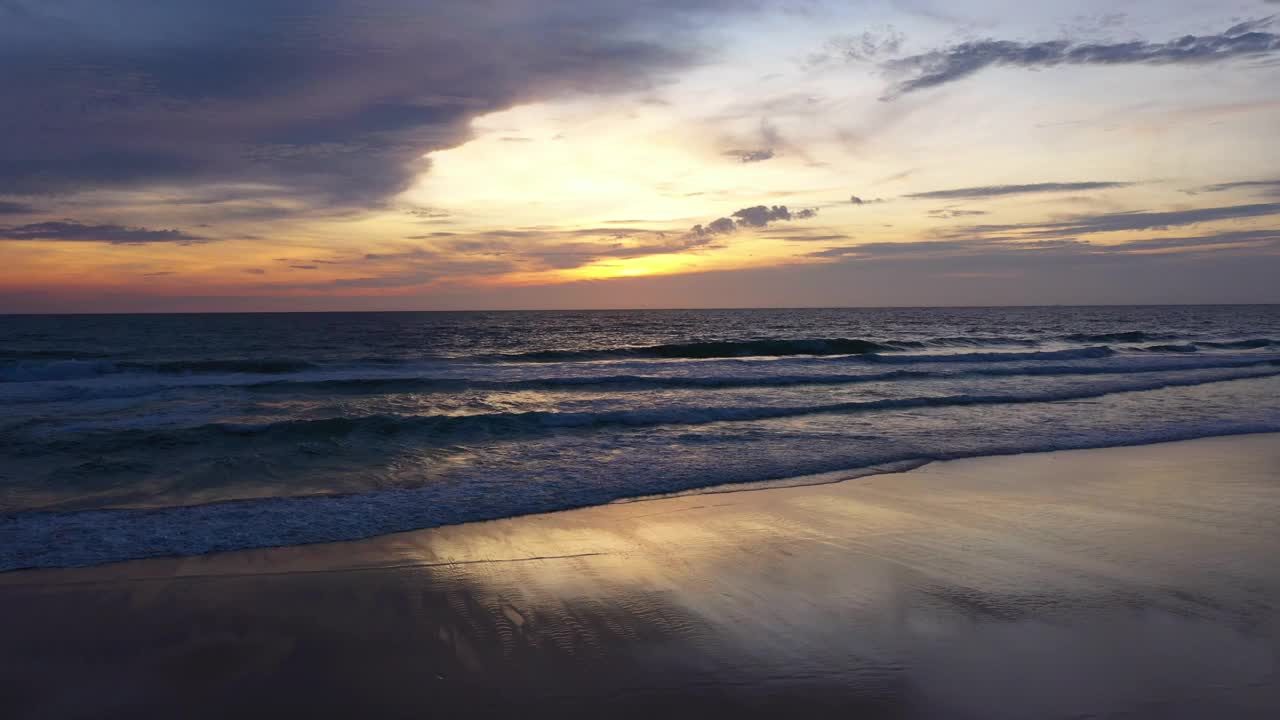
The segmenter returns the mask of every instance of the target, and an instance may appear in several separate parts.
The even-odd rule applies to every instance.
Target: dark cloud
[[[697,59],[694,13],[740,8],[727,0],[643,0],[602,4],[591,0],[549,0],[532,6],[522,0],[407,2],[403,0],[168,0],[123,0],[109,4],[85,0],[8,0],[0,29],[0,94],[8,107],[0,123],[0,193],[63,192],[160,184],[188,187],[217,183],[257,183],[278,188],[305,207],[374,207],[404,187],[423,166],[421,155],[465,141],[473,117],[522,103],[575,92],[607,93],[645,87]]]
[[[1043,183],[970,187],[914,193],[904,196],[916,199],[966,199],[1004,196],[1022,194],[1072,192],[1128,187],[1133,183],[1106,181],[1104,182]]]
[[[704,225],[700,224],[693,226],[690,231],[691,235],[699,237],[710,235],[725,234],[734,232],[739,228],[732,218],[722,217]]]
[[[262,269],[258,268],[250,268],[242,271],[247,274],[258,275],[265,275],[266,271]]]
[[[957,81],[993,66],[1018,67],[1032,69],[1069,65],[1105,65],[1136,64],[1140,65],[1203,64],[1241,58],[1259,57],[1280,52],[1280,35],[1262,30],[1271,24],[1271,18],[1239,23],[1219,34],[1201,36],[1189,35],[1163,42],[1132,41],[1112,43],[1082,43],[1062,40],[1027,43],[989,39],[967,42],[952,47],[889,61],[884,66],[889,72],[909,76],[890,89],[883,99],[890,99],[908,93]]]
[[[1061,237],[1122,231],[1153,230],[1209,222],[1280,215],[1280,203],[1261,203],[1254,204],[1204,208],[1186,210],[1155,212],[1127,212],[1077,215],[1065,220],[1055,222],[1006,225],[987,225],[971,226],[958,230],[957,234],[979,235],[994,233],[1014,233],[1022,237]]]
[[[29,214],[36,211],[34,207],[24,203],[0,200],[0,215],[10,215]]]
[[[786,206],[775,206],[769,207],[761,205],[741,209],[732,214],[737,219],[737,223],[741,226],[750,227],[766,227],[770,222],[779,221],[788,221],[792,219],[792,214]]]
[[[132,227],[109,224],[86,224],[71,220],[62,220],[7,227],[0,227],[0,240],[94,242],[100,242],[112,244],[137,244],[168,243],[189,244],[207,242],[206,238],[175,229],[156,230],[139,227]]]
[[[694,225],[689,234],[695,237],[701,237],[732,233],[742,228],[763,228],[773,222],[809,219],[817,215],[817,209],[804,209],[792,211],[786,206],[779,205],[771,206],[760,205],[741,209],[733,213],[731,217],[721,217],[705,225]]]
[[[296,264],[292,264],[288,266],[293,269],[306,270],[314,270],[318,269],[318,265]]]
[[[773,148],[751,150],[743,149],[735,149],[729,150],[724,153],[726,156],[738,158],[742,163],[752,163],[765,161],[774,158],[774,152]]]

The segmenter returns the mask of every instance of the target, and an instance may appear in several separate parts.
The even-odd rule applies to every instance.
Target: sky
[[[1041,3],[1007,0],[248,0],[0,0],[0,312],[106,312],[990,305],[1280,302],[1280,3],[1276,0],[1150,0]]]

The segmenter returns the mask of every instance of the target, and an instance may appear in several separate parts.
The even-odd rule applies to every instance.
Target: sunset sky
[[[1216,302],[1280,302],[1280,16],[1280,3],[1261,0],[1155,0],[1130,2],[714,0],[318,0],[0,0],[0,312],[441,309]]]

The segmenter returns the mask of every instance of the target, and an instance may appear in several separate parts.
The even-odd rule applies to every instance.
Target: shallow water
[[[131,558],[345,539],[436,525],[603,503],[627,497],[863,469],[888,463],[1280,430],[1280,306],[663,311],[2,317],[0,330],[0,569],[94,563]]]

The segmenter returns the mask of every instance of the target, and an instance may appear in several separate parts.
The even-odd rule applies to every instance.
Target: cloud
[[[741,149],[732,149],[725,152],[726,156],[738,158],[742,163],[750,163],[766,161],[773,158],[775,154],[772,148],[766,149],[751,150]]]
[[[927,214],[931,217],[939,219],[952,219],[960,217],[980,216],[990,214],[986,211],[972,210],[967,210],[955,208],[943,208],[929,211]]]
[[[770,239],[791,242],[821,242],[844,241],[850,240],[850,236],[843,234],[833,233],[829,230],[819,230],[797,227],[773,229],[769,235],[765,236]]]
[[[0,215],[19,214],[29,214],[35,212],[35,208],[27,204],[16,202],[0,200]]]
[[[1280,229],[1275,230],[1231,231],[1195,236],[1139,239],[1120,243],[1099,244],[1073,239],[1047,239],[1028,241],[1014,241],[1003,238],[976,238],[932,241],[898,242],[882,242],[837,246],[810,253],[808,257],[844,260],[898,260],[949,258],[978,255],[1001,255],[1007,257],[1022,257],[1052,255],[1096,258],[1109,256],[1150,254],[1154,252],[1195,253],[1228,251],[1242,249],[1280,249]]]
[[[436,220],[450,217],[451,213],[438,208],[424,207],[415,207],[406,210],[407,214],[419,218],[431,220]]]
[[[792,211],[786,206],[777,205],[773,206],[758,205],[735,211],[731,217],[721,217],[705,225],[696,225],[690,230],[690,234],[696,237],[733,233],[742,228],[763,228],[773,222],[809,219],[817,215],[817,209],[803,209]]]
[[[1125,212],[1077,215],[1058,222],[1005,225],[987,225],[971,226],[957,230],[956,234],[981,234],[1013,232],[1023,237],[1062,237],[1123,231],[1153,230],[1209,222],[1280,215],[1280,203],[1262,203],[1256,204],[1214,207],[1172,211]]]
[[[1268,194],[1280,196],[1280,179],[1275,179],[1271,180],[1249,181],[1241,181],[1222,183],[1206,186],[1190,193],[1201,192],[1220,192],[1243,188],[1258,189],[1270,191]]]
[[[757,129],[752,134],[752,138],[737,137],[728,141],[730,149],[724,150],[722,155],[736,159],[743,163],[754,163],[766,161],[775,158],[780,151],[797,150],[782,135],[777,126],[767,118],[761,118]]]
[[[1071,65],[1143,65],[1202,64],[1268,55],[1280,52],[1280,35],[1262,30],[1271,23],[1271,17],[1238,24],[1219,34],[1201,36],[1189,35],[1163,42],[1134,41],[1110,43],[1083,43],[1061,40],[1028,43],[989,39],[967,42],[951,47],[888,61],[883,67],[892,74],[904,74],[908,77],[891,87],[882,99],[890,100],[901,95],[954,82],[994,66],[1018,67],[1032,69]]]
[[[190,244],[206,242],[206,238],[175,229],[158,230],[109,224],[86,224],[71,220],[62,220],[7,227],[0,227],[0,240],[90,242],[99,242],[119,245],[165,243]]]
[[[242,271],[246,274],[259,275],[265,275],[266,271],[262,269],[258,268],[249,268]]]
[[[792,219],[792,214],[786,206],[777,206],[769,207],[761,205],[741,209],[732,214],[737,219],[737,223],[741,226],[750,227],[764,227],[774,221],[788,221]]]
[[[531,6],[525,1],[414,3],[401,0],[226,0],[214,4],[198,0],[122,0],[113,4],[8,0],[0,34],[0,97],[23,111],[5,113],[0,131],[0,193],[74,192],[159,186],[182,190],[221,183],[263,184],[281,188],[301,213],[316,208],[377,208],[426,168],[422,155],[467,141],[475,116],[570,93],[613,93],[648,87],[698,59],[703,49],[691,34],[704,24],[698,17],[742,10],[729,0],[640,0],[624,3],[556,0]]]
[[[744,207],[732,214],[678,233],[643,227],[593,227],[570,229],[539,227],[501,229],[463,233],[438,232],[412,237],[423,244],[400,250],[368,252],[342,263],[362,275],[335,281],[335,287],[405,287],[452,281],[467,276],[571,269],[606,260],[622,260],[649,256],[700,252],[723,247],[723,240],[740,229],[772,227],[775,223],[808,219],[816,216],[816,209],[793,210],[783,205]],[[824,239],[848,239],[840,235],[826,235]]]
[[[693,226],[690,231],[691,235],[701,237],[711,235],[734,233],[739,227],[732,218],[722,217],[704,225],[700,224]]]
[[[880,57],[897,55],[906,37],[892,26],[887,26],[879,31],[865,31],[859,34],[834,37],[827,41],[821,51],[810,56],[807,61],[807,65],[816,66],[836,60],[855,62],[869,61]]]
[[[1106,182],[1043,183],[968,187],[908,194],[904,197],[916,199],[965,199],[994,197],[1023,194],[1069,192],[1129,187],[1133,183],[1125,182],[1104,181]]]

